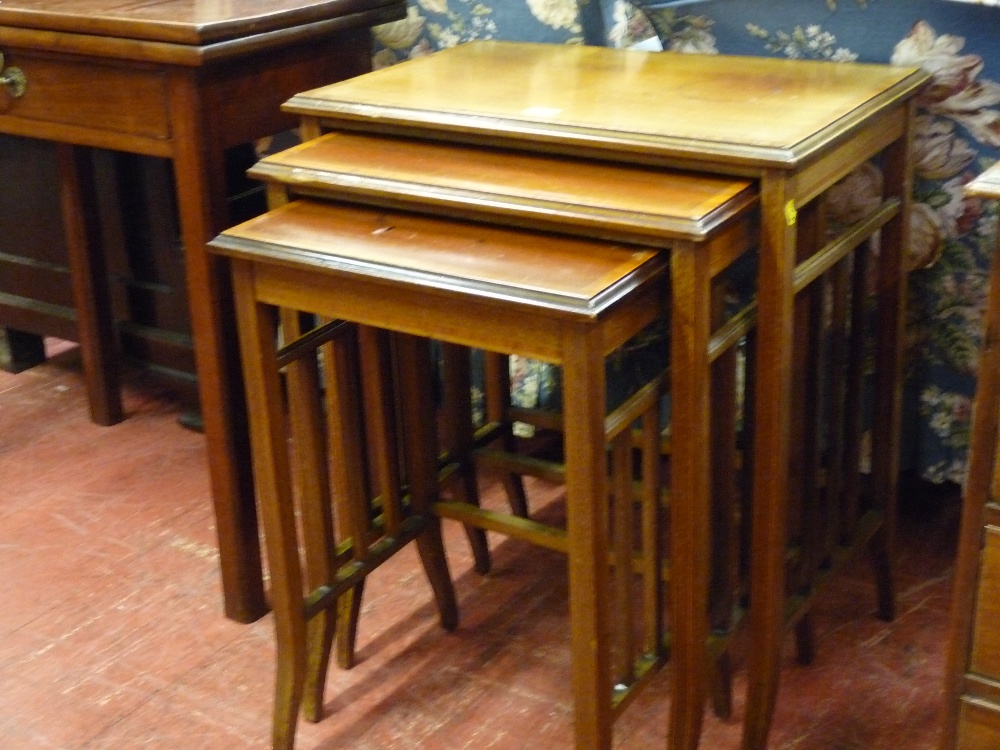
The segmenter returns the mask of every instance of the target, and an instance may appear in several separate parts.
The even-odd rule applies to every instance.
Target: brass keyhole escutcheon
[[[0,83],[12,98],[19,98],[23,96],[25,92],[27,84],[27,78],[20,68],[14,67],[4,68],[5,64],[3,53],[0,53]]]

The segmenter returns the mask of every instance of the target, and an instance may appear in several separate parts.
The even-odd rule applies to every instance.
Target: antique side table
[[[1000,473],[998,433],[1000,426],[1000,270],[1000,239],[998,235],[993,254],[984,334],[979,363],[968,477],[963,494],[962,522],[955,573],[949,647],[945,684],[945,706],[941,750],[986,750],[1000,743],[1000,629],[998,623],[1000,580]],[[966,186],[966,194],[991,201],[1000,201],[1000,163],[992,167]]]
[[[873,473],[874,504],[883,510],[862,541],[878,534],[882,550],[890,550],[897,489],[904,267],[911,172],[909,153],[914,98],[929,77],[919,69],[882,66],[490,42],[476,42],[293,97],[284,110],[301,116],[304,137],[316,137],[325,129],[352,129],[573,155],[755,178],[759,183],[761,205],[753,490],[749,689],[744,728],[744,748],[765,747],[777,693],[781,644],[785,627],[803,611],[786,612],[786,510],[792,488],[789,471],[795,295],[881,229],[877,292],[878,314]],[[691,546],[674,552],[671,585],[672,605],[683,615],[674,622],[671,747],[696,747],[706,690],[704,660],[707,586],[696,560],[710,545],[706,509],[689,507],[675,494],[674,534]],[[875,155],[882,155],[883,201],[875,212],[831,241],[806,228],[799,248],[799,212],[851,171]],[[889,618],[894,605],[887,564],[881,565],[880,612]]]
[[[92,0],[68,3],[49,0],[11,0],[0,3],[0,132],[59,143],[61,194],[85,373],[94,420],[108,425],[122,419],[114,355],[113,326],[90,190],[89,164],[76,147],[95,147],[167,158],[173,162],[201,399],[217,525],[226,612],[233,619],[250,622],[267,612],[263,591],[243,392],[225,269],[205,252],[205,243],[229,224],[224,183],[223,149],[288,129],[295,121],[280,112],[280,104],[294,93],[370,70],[370,27],[402,16],[406,7],[399,0],[238,0],[224,3],[205,0],[156,0],[144,3]]]

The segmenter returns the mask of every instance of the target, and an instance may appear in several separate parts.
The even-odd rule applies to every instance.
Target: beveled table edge
[[[0,53],[15,50],[88,56],[123,61],[196,67],[223,60],[315,41],[339,32],[355,28],[369,27],[397,20],[405,16],[405,1],[394,0],[353,13],[301,24],[265,30],[254,29],[252,33],[198,43],[188,43],[176,40],[162,41],[131,37],[48,29],[36,29],[0,24]]]
[[[279,30],[361,13],[397,4],[396,0],[315,0],[300,3],[298,7],[242,16],[234,16],[221,13],[212,20],[139,18],[125,10],[118,13],[88,15],[78,13],[17,8],[15,0],[0,4],[0,27],[6,27],[37,31],[53,31],[97,36],[201,46],[211,43]]]

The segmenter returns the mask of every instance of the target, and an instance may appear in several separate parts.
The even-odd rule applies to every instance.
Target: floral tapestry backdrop
[[[373,62],[376,69],[469,41],[491,39],[514,41],[603,45],[605,41],[602,8],[597,0],[491,0],[410,0],[407,18],[375,28],[376,49]]]
[[[902,465],[931,481],[965,481],[971,413],[991,252],[998,225],[996,205],[963,196],[962,186],[1000,158],[1000,3],[945,0],[731,0],[660,3],[645,15],[620,0],[609,8],[609,42],[625,47],[656,31],[664,48],[685,52],[762,55],[842,61],[877,62],[922,67],[934,77],[919,100],[915,147],[915,184],[911,226],[906,385],[904,393],[904,439]],[[830,198],[833,215],[846,219],[872,204],[880,190],[881,174],[870,164],[841,183]]]
[[[412,0],[408,18],[376,29],[375,66],[380,67],[478,38],[628,47],[657,35],[665,49],[683,52],[761,55],[921,66],[934,77],[920,100],[916,142],[914,207],[911,216],[910,271],[902,466],[934,482],[964,480],[990,253],[998,225],[996,205],[964,197],[961,187],[1000,157],[1000,0],[683,0],[657,3],[654,10],[639,10],[645,0],[492,0],[492,5],[474,0]],[[880,191],[881,173],[871,164],[845,179],[830,198],[834,213],[845,219],[870,205]],[[515,399],[528,406],[559,396],[557,372],[542,363],[513,360]]]

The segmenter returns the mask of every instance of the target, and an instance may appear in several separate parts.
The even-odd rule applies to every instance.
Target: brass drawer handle
[[[0,53],[0,83],[12,98],[19,98],[23,96],[25,92],[27,84],[27,78],[21,69],[16,67],[11,67],[4,69],[4,58],[2,53]]]

